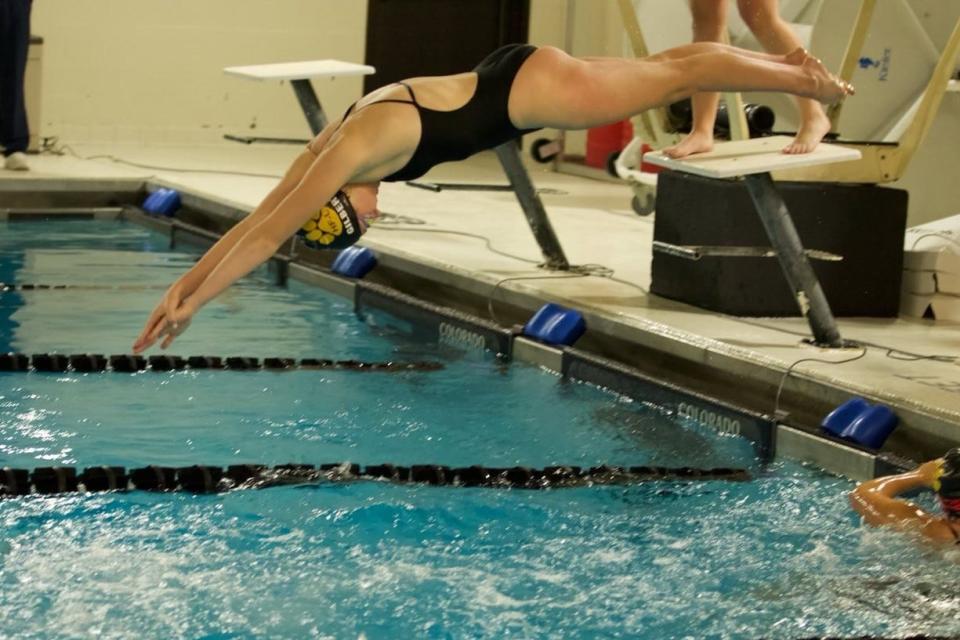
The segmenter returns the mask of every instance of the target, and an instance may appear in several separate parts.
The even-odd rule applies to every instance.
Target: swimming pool
[[[652,403],[422,338],[395,317],[373,312],[356,315],[352,303],[295,282],[282,289],[262,270],[205,309],[171,351],[179,354],[310,357],[371,360],[440,360],[447,368],[438,372],[366,373],[347,371],[199,371],[81,374],[0,373],[0,464],[10,467],[331,462],[512,466],[583,465],[746,466],[756,475],[751,483],[666,483],[537,491],[416,486],[366,482],[278,488],[213,495],[132,493],[8,499],[0,502],[4,634],[13,637],[174,637],[487,638],[512,637],[735,638],[960,632],[955,591],[960,565],[895,533],[862,530],[845,503],[849,482],[791,462],[760,466],[748,441],[717,433]],[[0,224],[0,282],[85,285],[61,291],[21,291],[0,295],[0,352],[125,353],[163,288],[195,259],[195,252],[168,253],[166,238],[126,222],[61,221]]]

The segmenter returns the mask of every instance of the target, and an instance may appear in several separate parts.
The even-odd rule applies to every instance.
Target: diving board
[[[326,77],[330,78],[369,75],[375,73],[375,67],[333,59],[318,60],[230,67],[222,69],[226,74],[259,81],[275,80],[280,81],[286,80],[290,82],[313,134],[317,135],[326,126],[328,119],[310,82],[311,78]],[[251,143],[255,138],[244,138],[233,136],[225,136],[229,139]]]
[[[857,160],[861,155],[858,150],[821,143],[815,151],[808,154],[794,155],[783,154],[782,149],[792,140],[785,135],[716,144],[712,151],[677,159],[670,158],[661,153],[644,154],[644,161],[673,170],[713,179],[744,178],[749,193],[802,315],[809,321],[816,345],[836,348],[845,346],[837,328],[834,317],[820,283],[808,260],[808,252],[804,249],[788,209],[771,175],[772,171],[798,167],[828,164]]]

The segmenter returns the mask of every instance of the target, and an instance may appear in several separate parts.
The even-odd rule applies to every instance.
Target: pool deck
[[[920,354],[960,357],[960,327],[955,324],[913,319],[838,319],[843,338],[875,344],[861,358],[850,361],[860,350],[823,350],[803,343],[810,330],[802,318],[738,318],[707,311],[645,293],[649,286],[653,217],[638,217],[630,208],[631,189],[623,184],[555,173],[531,163],[531,176],[542,194],[550,218],[572,265],[601,265],[613,270],[615,279],[545,272],[534,265],[542,259],[514,195],[509,192],[469,191],[432,192],[398,183],[381,186],[380,210],[413,219],[415,223],[375,225],[362,242],[379,253],[384,264],[481,296],[494,295],[493,309],[515,321],[507,310],[536,309],[541,301],[554,301],[584,311],[589,327],[636,345],[636,353],[624,353],[622,359],[643,369],[658,364],[676,383],[696,384],[694,368],[714,372],[707,393],[735,398],[738,387],[753,389],[744,403],[773,416],[776,405],[811,424],[823,410],[856,395],[893,406],[910,433],[894,446],[901,454],[920,459],[946,444],[960,443],[960,368],[956,362],[889,357],[887,348]],[[0,180],[115,179],[151,180],[246,210],[252,209],[274,184],[277,178],[177,171],[136,167],[101,158],[45,155],[30,157],[32,171],[23,174],[0,170]],[[226,143],[207,146],[73,145],[73,152],[83,157],[110,155],[132,162],[159,167],[261,173],[279,177],[300,147],[283,145],[243,145]],[[424,179],[506,184],[493,154],[482,154],[469,161],[437,168]],[[522,260],[489,251],[483,240],[442,231],[476,234],[488,238],[493,248]],[[503,282],[504,278],[541,277]],[[796,362],[811,357],[825,362]],[[777,388],[784,381],[778,404]]]

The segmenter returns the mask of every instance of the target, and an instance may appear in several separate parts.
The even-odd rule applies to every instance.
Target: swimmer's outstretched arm
[[[224,236],[183,279],[184,285],[194,286],[178,300],[164,300],[152,314],[133,346],[135,354],[144,351],[165,335],[161,348],[166,348],[188,325],[196,311],[236,281],[273,256],[285,240],[292,236],[320,206],[327,201],[362,168],[370,153],[362,146],[363,139],[355,137],[350,139],[336,136],[317,157],[310,151],[303,152],[284,180],[292,179],[310,161],[300,180],[280,198],[280,185],[272,193],[280,200],[270,211],[266,209],[270,197],[253,213]]]
[[[928,538],[939,541],[951,542],[955,540],[953,533],[941,518],[932,515],[911,502],[897,497],[901,494],[919,488],[931,488],[937,476],[937,472],[942,461],[938,459],[924,463],[914,470],[906,473],[878,478],[861,484],[849,494],[850,504],[861,515],[867,523],[875,526],[890,525],[916,530]]]
[[[295,158],[281,179],[253,211],[221,237],[202,257],[196,264],[173,283],[150,315],[144,329],[133,345],[134,353],[138,353],[150,347],[154,341],[147,341],[147,336],[182,304],[183,300],[194,292],[220,262],[247,233],[275,209],[280,203],[301,181],[340,123],[340,119],[330,124],[307,145],[306,149]],[[169,346],[169,340],[162,343],[162,348]]]
[[[175,284],[180,286],[184,297],[191,294],[237,243],[247,233],[277,207],[284,197],[297,186],[309,168],[316,159],[316,155],[307,149],[302,152],[291,164],[280,181],[267,195],[253,211],[221,237],[219,241],[210,248],[196,265],[183,275]]]

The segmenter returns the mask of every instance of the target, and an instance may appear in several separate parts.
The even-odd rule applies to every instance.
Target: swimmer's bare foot
[[[852,85],[841,80],[829,72],[820,60],[812,56],[808,56],[803,62],[802,67],[810,76],[814,83],[814,90],[809,96],[825,104],[833,104],[839,102],[849,95],[854,95],[855,91]]]
[[[683,158],[693,154],[710,151],[713,149],[714,142],[712,132],[707,132],[693,131],[677,144],[663,149],[663,153],[668,157],[675,159]]]
[[[831,129],[831,121],[818,106],[815,110],[802,121],[794,141],[783,149],[784,154],[805,154],[813,152],[821,140]],[[816,103],[811,103],[816,107]]]

